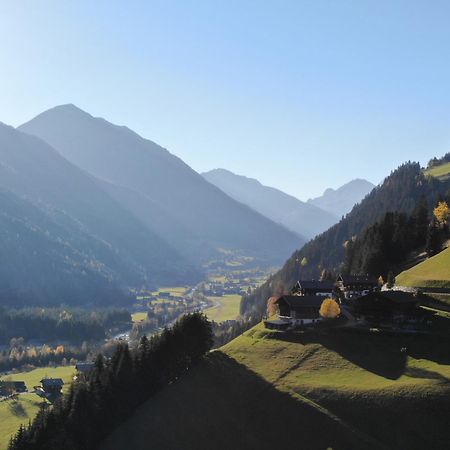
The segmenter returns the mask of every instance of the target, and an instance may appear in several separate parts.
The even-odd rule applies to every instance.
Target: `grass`
[[[134,313],[131,315],[133,323],[138,322],[139,322],[143,321],[147,319],[147,312],[136,312],[138,313]]]
[[[5,450],[8,445],[10,437],[16,432],[21,424],[27,425],[30,420],[32,420],[37,413],[41,404],[46,401],[32,393],[25,393],[18,396],[17,400],[9,400],[0,402],[0,450]],[[11,378],[11,380],[24,381],[30,391],[34,386],[40,384],[40,380],[45,377],[62,378],[66,384],[64,390],[67,390],[75,370],[73,366],[63,366],[54,368],[40,368],[27,372],[22,372],[3,376],[2,379]]]
[[[425,175],[427,175],[442,179],[447,179],[450,175],[450,162],[448,163],[442,164],[433,168],[425,170]]]
[[[225,295],[221,297],[207,297],[216,304],[211,307],[204,310],[204,312],[208,317],[209,319],[219,323],[228,320],[235,320],[239,314],[241,295]]]
[[[182,297],[186,291],[187,289],[186,287],[182,286],[177,286],[173,287],[163,287],[157,288],[159,289],[151,294],[156,296],[161,292],[169,292],[171,296],[178,297]]]
[[[450,436],[447,420],[450,413],[450,368],[450,339],[434,336],[394,336],[355,334],[342,330],[306,334],[298,333],[285,334],[267,330],[258,325],[220,349],[209,354],[206,360],[182,379],[147,402],[104,443],[103,450],[114,450],[128,447],[138,450],[145,450],[149,441],[159,450],[248,449],[303,448],[308,450],[343,449],[447,449]],[[450,327],[450,319],[441,318],[446,324]]]
[[[450,287],[450,248],[447,248],[438,254],[403,272],[396,277],[396,284],[404,286],[425,287]]]

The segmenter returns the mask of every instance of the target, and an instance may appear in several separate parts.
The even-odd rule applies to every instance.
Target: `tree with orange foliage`
[[[337,318],[340,314],[340,308],[338,304],[334,299],[330,298],[326,298],[322,303],[319,312],[320,316],[327,319],[332,319]]]
[[[448,222],[448,220],[450,216],[450,209],[446,201],[440,201],[436,207],[435,209],[434,207],[433,213],[437,221],[441,227],[444,227]]]

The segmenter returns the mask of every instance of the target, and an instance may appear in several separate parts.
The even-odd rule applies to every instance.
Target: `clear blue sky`
[[[120,1],[0,0],[0,121],[16,126],[56,104],[73,103],[92,114],[129,127],[169,149],[198,171],[221,167],[252,177],[304,199],[320,194],[326,187],[336,187],[355,177],[364,177],[376,183],[400,163],[409,159],[425,163],[430,157],[450,151],[450,1],[262,1],[238,0]]]

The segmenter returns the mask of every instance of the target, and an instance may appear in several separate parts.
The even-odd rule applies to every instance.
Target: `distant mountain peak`
[[[370,182],[364,179],[356,178],[346,183],[337,189],[327,188],[324,192],[322,196],[308,200],[308,204],[314,205],[339,217],[343,216],[350,212],[354,205],[360,202],[375,186]]]
[[[270,219],[282,225],[301,236],[312,237],[324,231],[338,221],[338,217],[315,206],[304,202],[278,189],[264,185],[255,179],[236,174],[223,168],[218,168],[202,174],[205,179],[216,186],[232,198],[246,205]]]

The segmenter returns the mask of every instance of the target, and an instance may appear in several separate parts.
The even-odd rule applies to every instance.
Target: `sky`
[[[305,200],[319,195],[328,187],[336,188],[354,178],[365,178],[377,184],[403,161],[414,160],[426,164],[431,157],[450,151],[450,1],[375,1],[194,0],[134,1],[0,0],[0,121],[17,126],[45,110],[60,104],[73,103],[91,114],[128,127],[163,146],[200,172],[220,167],[254,178]]]

